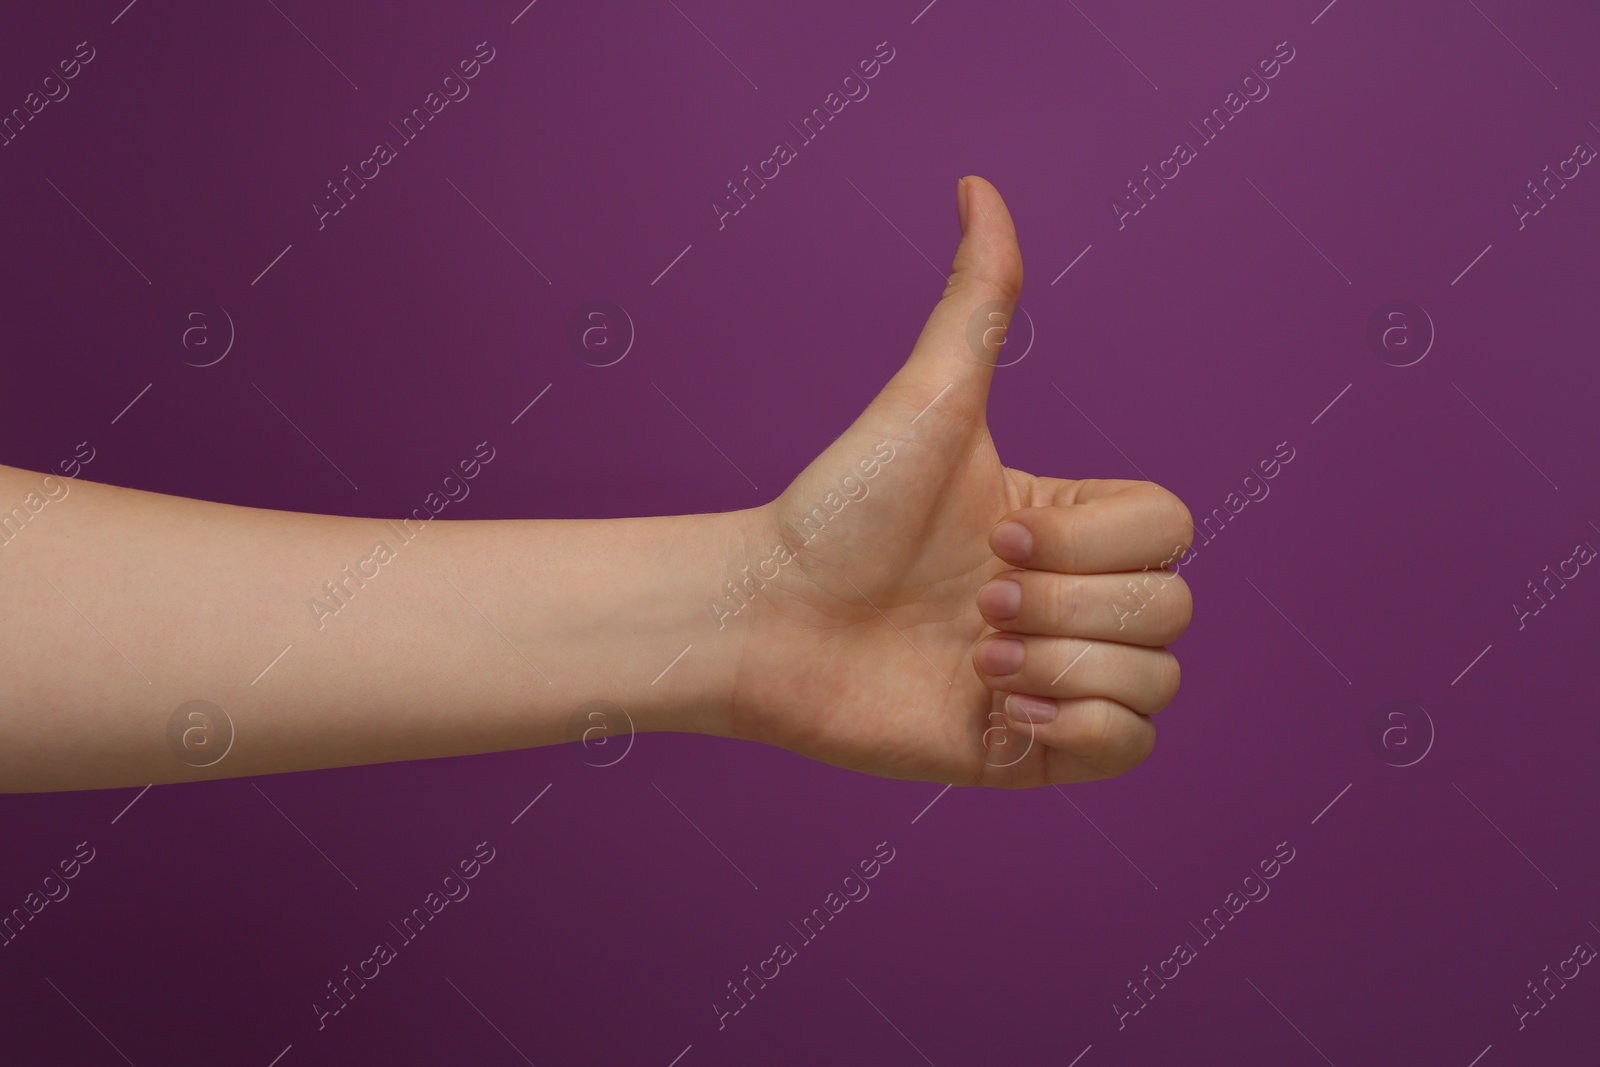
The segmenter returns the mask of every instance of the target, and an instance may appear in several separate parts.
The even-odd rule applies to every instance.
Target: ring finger
[[[993,690],[1052,698],[1106,697],[1144,715],[1154,714],[1169,704],[1180,685],[1177,658],[1166,650],[1110,642],[998,632],[977,642],[972,658],[979,677]]]

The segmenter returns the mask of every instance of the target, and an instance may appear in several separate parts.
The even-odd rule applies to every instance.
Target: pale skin
[[[0,559],[0,790],[15,792],[119,787],[465,754],[570,742],[603,721],[611,732],[681,731],[756,740],[868,774],[962,785],[1025,787],[1109,778],[1140,764],[1155,743],[1153,718],[1177,693],[1178,662],[1166,648],[1190,623],[1191,594],[1171,568],[1191,544],[1191,515],[1175,496],[1150,482],[1040,477],[1001,464],[984,420],[997,334],[974,346],[971,322],[1007,322],[1022,287],[1022,263],[1011,218],[997,189],[971,176],[957,186],[963,235],[946,288],[905,363],[858,419],[771,503],[738,512],[613,520],[432,520],[404,543],[380,520],[249,509],[55,477],[71,491],[13,524]],[[174,709],[197,698],[224,708],[234,728],[227,755],[206,768],[179,757],[167,739]],[[394,553],[333,617],[316,618],[307,602],[383,540]],[[0,508],[42,492],[40,473],[0,466]],[[604,720],[576,714],[597,699],[625,710]]]

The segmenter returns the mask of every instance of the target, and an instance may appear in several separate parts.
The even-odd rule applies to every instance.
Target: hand
[[[1153,715],[1173,699],[1179,684],[1177,660],[1163,646],[1183,633],[1191,617],[1191,597],[1182,577],[1162,569],[1187,551],[1193,530],[1190,513],[1174,495],[1148,482],[1046,478],[1002,466],[986,426],[985,409],[995,360],[1022,284],[1022,263],[1011,218],[997,189],[972,176],[957,185],[962,238],[946,288],[905,364],[860,417],[771,504],[753,513],[745,547],[750,564],[734,583],[721,624],[746,627],[728,729],[736,736],[772,743],[829,763],[885,777],[1021,788],[1114,776],[1140,763],[1154,747]]]

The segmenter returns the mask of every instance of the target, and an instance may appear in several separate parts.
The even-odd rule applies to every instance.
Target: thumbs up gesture
[[[982,178],[966,177],[957,186],[962,236],[946,287],[904,365],[854,423],[759,514],[741,599],[728,601],[747,627],[728,727],[735,736],[776,744],[825,762],[885,777],[1020,788],[1116,776],[1141,762],[1154,747],[1153,715],[1172,700],[1180,682],[1177,659],[1163,647],[1183,633],[1191,617],[1191,596],[1181,576],[1163,569],[1188,550],[1193,528],[1189,511],[1173,494],[1149,482],[1049,477],[1003,466],[986,425],[986,405],[999,346],[1021,290],[1023,270],[1015,229],[999,192]]]

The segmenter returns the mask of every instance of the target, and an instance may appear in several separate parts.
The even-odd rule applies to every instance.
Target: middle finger
[[[995,628],[1020,633],[1110,641],[1153,647],[1168,645],[1184,632],[1192,616],[1192,597],[1185,581],[1178,575],[1164,570],[1088,575],[1061,574],[1044,571],[1018,570],[999,574],[979,591],[976,602],[982,616]]]

